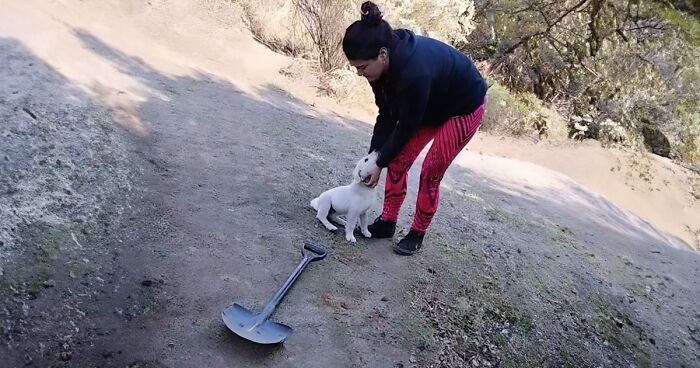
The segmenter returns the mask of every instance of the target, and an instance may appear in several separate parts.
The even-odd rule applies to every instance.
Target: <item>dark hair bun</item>
[[[361,21],[371,26],[378,25],[381,21],[383,16],[377,5],[370,1],[365,1],[361,6]]]

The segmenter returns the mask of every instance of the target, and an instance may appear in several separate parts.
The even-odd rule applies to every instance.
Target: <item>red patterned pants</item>
[[[480,126],[485,110],[485,103],[469,115],[450,118],[446,123],[439,127],[430,127],[421,129],[406,145],[400,154],[389,163],[387,170],[384,205],[381,217],[386,221],[396,221],[407,191],[407,181],[408,171],[419,154],[432,139],[433,143],[427,154],[422,166],[415,214],[412,226],[412,230],[422,233],[426,232],[438,208],[440,183],[447,169],[457,155],[466,145],[474,135]]]

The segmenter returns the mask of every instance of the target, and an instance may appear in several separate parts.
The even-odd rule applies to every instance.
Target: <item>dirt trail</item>
[[[236,9],[218,2],[158,1],[36,3],[11,0],[0,14],[0,41],[9,58],[35,65],[20,81],[34,86],[16,106],[29,102],[40,111],[64,111],[66,101],[75,101],[81,112],[100,111],[105,123],[118,125],[127,151],[123,169],[133,173],[133,192],[115,192],[111,199],[129,204],[72,238],[67,230],[50,239],[60,250],[44,261],[54,283],[33,294],[12,283],[6,288],[20,290],[3,300],[4,318],[9,322],[2,350],[10,368],[32,362],[37,366],[194,367],[380,367],[427,366],[440,359],[461,359],[460,341],[475,358],[505,366],[561,366],[570,361],[586,366],[691,366],[700,359],[698,253],[559,174],[531,165],[465,152],[445,178],[441,210],[422,256],[405,258],[392,255],[388,241],[361,240],[355,247],[317,225],[307,201],[328,187],[346,183],[355,160],[364,153],[372,126],[307,104],[287,91],[309,97],[310,89],[295,85],[275,72],[288,61],[254,43],[227,12]],[[300,245],[307,239],[326,245],[332,253],[329,259],[311,266],[274,316],[296,330],[284,346],[267,349],[247,344],[226,331],[218,315],[232,301],[259,310],[297,264]],[[401,221],[409,221],[418,173],[412,171],[409,197]],[[15,75],[25,67],[20,62],[1,69],[0,77]],[[23,241],[47,238],[41,230],[27,231]],[[7,273],[34,272],[30,264],[25,271],[8,266]],[[456,316],[470,315],[455,329]],[[58,96],[45,92],[59,88],[67,92]]]

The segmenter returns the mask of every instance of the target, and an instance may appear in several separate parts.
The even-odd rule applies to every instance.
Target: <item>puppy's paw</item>
[[[330,231],[336,231],[338,228],[335,226],[331,224],[332,225],[323,225]]]
[[[368,229],[362,229],[362,234],[367,238],[371,238],[372,236]]]
[[[356,238],[352,235],[346,235],[346,240],[352,243],[356,243]]]

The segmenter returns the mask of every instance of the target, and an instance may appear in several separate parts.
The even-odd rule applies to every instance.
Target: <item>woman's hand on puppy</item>
[[[371,188],[372,188],[376,187],[379,181],[380,176],[381,172],[381,168],[380,168],[374,164],[373,167],[368,171],[368,175],[363,179],[363,183],[367,186]]]

